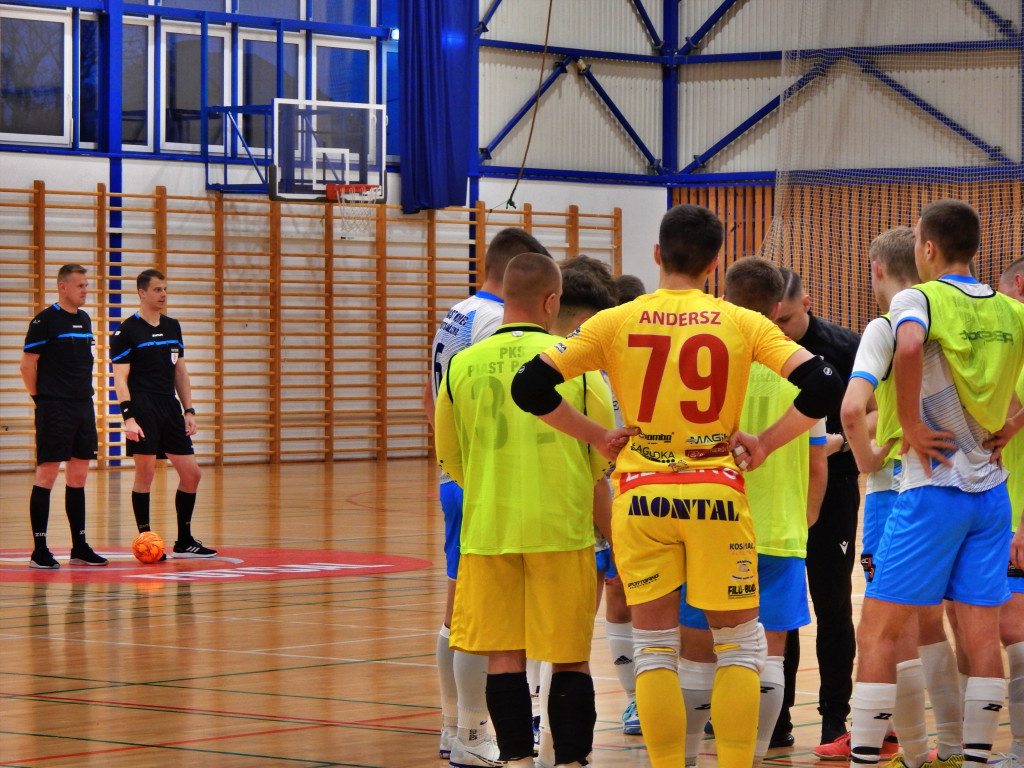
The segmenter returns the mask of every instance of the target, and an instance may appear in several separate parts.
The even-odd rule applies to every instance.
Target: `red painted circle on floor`
[[[81,582],[98,583],[135,583],[188,582],[192,583],[323,578],[376,575],[423,569],[433,565],[430,561],[406,556],[323,550],[306,550],[232,547],[218,550],[217,557],[205,559],[177,559],[168,554],[168,561],[147,565],[138,562],[128,549],[120,548],[113,550],[97,549],[98,553],[110,560],[107,566],[73,566],[68,563],[68,550],[51,550],[62,566],[56,570],[41,570],[28,567],[29,553],[23,550],[0,550],[0,582],[30,582],[47,581],[63,583]]]

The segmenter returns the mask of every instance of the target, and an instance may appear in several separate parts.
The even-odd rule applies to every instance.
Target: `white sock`
[[[486,727],[489,717],[485,695],[488,661],[487,656],[477,655],[456,651],[454,659],[454,674],[458,695],[458,736],[465,744],[489,734]]]
[[[528,684],[531,694],[532,709],[534,718],[540,716],[542,720],[543,718],[539,700],[540,688],[540,666],[542,662],[528,658],[526,661],[526,668]]]
[[[1024,641],[1010,645],[1006,649],[1009,665],[1009,685],[1008,689],[1011,743],[1009,752],[1024,761]]]
[[[691,661],[681,657],[678,667],[678,674],[683,695],[686,717],[685,766],[696,766],[700,747],[700,743],[704,736],[703,730],[710,716],[710,701],[717,663],[711,662],[706,663]]]
[[[964,742],[964,764],[984,765],[988,760],[1001,717],[1007,690],[1006,681],[1002,678],[991,678],[971,677],[968,682],[964,702],[963,736]]]
[[[899,739],[904,758],[908,768],[917,768],[927,761],[929,749],[927,729],[925,722],[925,677],[921,659],[912,659],[897,663],[896,702],[892,721]]]
[[[783,704],[785,684],[784,669],[783,664],[784,660],[782,656],[768,656],[764,669],[760,676],[761,693],[759,707],[757,738],[753,765],[758,766],[764,758],[769,746],[773,732]]]
[[[919,651],[936,728],[938,747],[938,758],[943,759],[961,752],[963,740],[963,702],[955,656],[947,639],[941,642],[919,646]]]
[[[621,685],[630,702],[635,701],[635,667],[633,659],[633,645],[632,626],[631,622],[620,624],[606,621],[606,636],[611,657]]]
[[[458,699],[453,664],[454,651],[449,647],[450,628],[442,626],[438,634],[436,649],[436,660],[439,676],[439,683],[441,698],[442,724],[445,728],[457,727],[458,718]]]
[[[856,682],[851,699],[852,715],[851,740],[851,766],[858,764],[877,765],[880,752],[896,703],[896,683],[874,683]]]
[[[555,766],[553,739],[549,720],[547,716],[553,670],[553,665],[549,662],[540,662],[539,667],[539,701],[542,714],[540,722],[538,753],[539,760],[549,766]]]

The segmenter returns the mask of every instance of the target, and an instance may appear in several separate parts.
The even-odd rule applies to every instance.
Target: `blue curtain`
[[[472,45],[471,32],[474,4],[471,0],[402,0],[399,4],[399,69],[401,76],[399,103],[402,125],[399,140],[403,212],[412,213],[423,209],[465,204],[472,138],[470,134],[471,112],[477,100],[471,90]]]

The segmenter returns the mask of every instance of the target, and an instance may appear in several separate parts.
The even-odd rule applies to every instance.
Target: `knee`
[[[764,671],[767,655],[767,644],[763,627],[757,619],[752,619],[735,627],[713,628],[712,632],[719,667],[728,666],[740,666],[753,670],[759,675]]]
[[[642,630],[634,627],[633,632],[635,673],[637,675],[657,669],[667,669],[675,673],[678,667],[678,659],[680,647],[679,631],[675,628],[663,630]]]

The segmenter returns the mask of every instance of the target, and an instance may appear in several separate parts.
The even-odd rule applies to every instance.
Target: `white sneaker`
[[[991,768],[1024,768],[1024,762],[1016,754],[1010,753],[1006,753],[1002,759],[994,763],[990,763]]]
[[[457,737],[452,740],[449,759],[450,765],[456,768],[490,768],[496,766],[514,766],[518,768],[517,761],[506,763],[500,760],[500,752],[493,735],[482,738],[476,739],[468,743]]]
[[[440,737],[439,758],[446,760],[450,758],[451,748],[453,742],[456,738],[457,730],[456,726],[443,726],[441,730]]]

